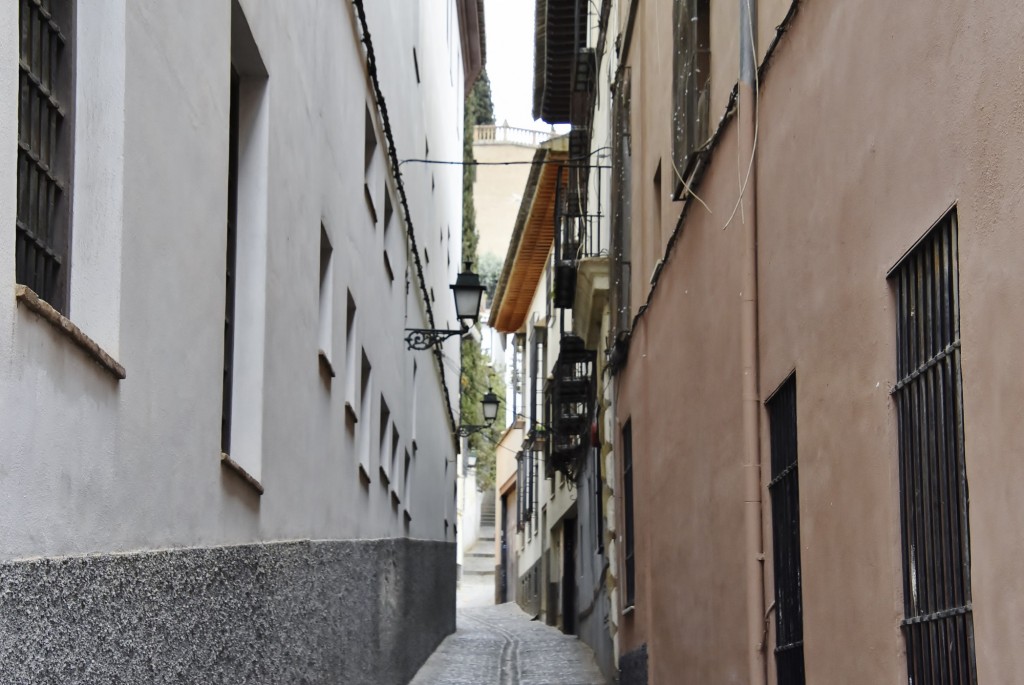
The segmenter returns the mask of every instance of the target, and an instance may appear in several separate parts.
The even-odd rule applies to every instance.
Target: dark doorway
[[[501,496],[501,523],[500,562],[498,594],[498,603],[505,603],[509,601],[508,592],[508,524],[509,519],[508,494]]]
[[[568,634],[576,634],[576,565],[575,561],[576,547],[576,519],[567,519],[563,526],[563,538],[564,548],[562,590],[563,633]]]

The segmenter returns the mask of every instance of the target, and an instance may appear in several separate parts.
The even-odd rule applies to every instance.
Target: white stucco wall
[[[460,471],[457,483],[457,516],[458,522],[457,563],[464,568],[465,553],[475,545],[479,537],[480,521],[480,493],[477,488],[476,471],[465,467],[460,457]]]
[[[265,219],[239,216],[239,221],[266,223],[249,247],[264,254],[265,277],[240,286],[239,300],[263,315],[262,323],[248,328],[238,354],[245,354],[248,385],[235,383],[238,413],[232,439],[265,489],[262,497],[220,463],[221,379],[223,359],[231,3],[98,0],[95,14],[80,19],[71,319],[125,366],[128,378],[119,382],[14,299],[14,240],[0,240],[0,321],[0,547],[0,559],[303,538],[410,537],[454,540],[454,449],[436,363],[430,353],[406,351],[403,328],[425,325],[424,309],[399,214],[385,233],[381,205],[375,226],[364,199],[363,133],[366,105],[374,106],[350,2],[240,0],[269,76],[260,124],[267,128]],[[422,157],[426,138],[433,158],[461,157],[463,95],[457,19],[446,33],[448,0],[369,0],[366,5],[399,157]],[[458,167],[404,166],[402,170],[439,328],[455,325],[449,286],[458,268],[461,219],[461,175]],[[0,7],[0,93],[0,150],[0,225],[14,227],[16,185],[18,5],[4,2]],[[346,328],[348,293],[358,306],[356,343],[373,365],[373,396],[352,432],[346,424],[345,391],[350,385]],[[333,243],[332,355],[336,377],[328,379],[318,364],[320,224]],[[385,486],[375,437],[358,454],[357,431],[378,432],[381,396],[390,408],[400,456]],[[457,393],[459,353],[454,339],[445,346],[447,387]],[[379,183],[385,183],[384,139],[377,120]],[[415,83],[411,45],[416,44],[422,83]],[[369,483],[359,477],[360,459],[369,464]],[[384,269],[385,248],[395,280]]]

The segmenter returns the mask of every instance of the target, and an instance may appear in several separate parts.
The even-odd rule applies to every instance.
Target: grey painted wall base
[[[160,683],[405,684],[445,636],[455,630],[455,544],[396,539],[364,541],[306,541],[0,563],[0,680],[5,683]]]

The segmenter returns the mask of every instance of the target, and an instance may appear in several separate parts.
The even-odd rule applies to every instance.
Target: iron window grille
[[[73,0],[20,0],[19,22],[20,30],[18,144],[16,232],[16,280],[30,288],[59,311],[67,313],[71,236],[70,192],[72,171],[73,133],[74,51],[72,43],[75,5]]]
[[[523,465],[522,452],[518,452],[515,457],[515,468],[516,472],[515,477],[516,486],[515,491],[515,521],[516,529],[521,531],[523,524],[523,510],[525,501],[524,490]]]
[[[530,425],[531,431],[540,424],[544,409],[544,372],[547,367],[546,354],[546,345],[547,329],[539,325],[534,325],[532,330],[530,364]]]
[[[567,191],[574,186],[574,179],[579,177],[571,168],[559,167],[556,189],[554,227],[555,228],[553,256],[554,262],[553,275],[554,281],[551,296],[553,306],[560,309],[572,309],[575,297],[579,240],[576,217],[567,214]]]
[[[545,478],[553,480],[555,472],[552,467],[553,461],[551,458],[551,437],[548,433],[548,427],[552,426],[553,406],[553,389],[554,385],[553,380],[548,380],[544,386],[543,425],[535,427],[537,434],[536,443],[540,445],[543,453]]]
[[[530,520],[533,525],[533,532],[536,533],[537,510],[539,503],[539,494],[538,490],[539,480],[539,476],[538,459],[539,453],[535,448],[530,450],[529,455],[530,462],[529,463],[530,471],[529,475],[531,500],[530,505]]]
[[[906,642],[908,682],[918,685],[977,683],[971,597],[968,492],[965,464],[958,287],[958,219],[954,208],[913,248],[889,274],[896,295],[897,381],[892,391],[898,418],[901,522],[905,617],[901,625]]]
[[[801,685],[805,682],[802,611],[802,579],[800,553],[800,525],[797,456],[796,375],[792,374],[766,403],[770,424],[771,462],[772,479],[767,487],[771,495],[775,600],[776,646],[774,650],[778,685]]]
[[[624,522],[625,599],[626,606],[631,607],[635,605],[636,591],[634,514],[633,465],[632,452],[632,433],[631,420],[624,425],[622,432],[623,466]]]
[[[229,136],[229,164],[226,261],[225,270],[224,358],[222,373],[222,401],[221,452],[230,455],[231,445],[233,369],[235,326],[235,297],[237,265],[237,224],[239,159],[240,76],[232,65],[230,79]]]
[[[593,504],[594,516],[595,548],[598,554],[603,555],[604,551],[604,528],[603,485],[601,475],[601,450],[599,445],[591,448],[593,456],[592,466],[593,472]]]
[[[513,338],[513,349],[511,379],[512,405],[513,416],[517,416],[526,411],[524,404],[523,391],[524,359],[524,335],[520,333],[516,333]]]
[[[516,454],[517,464],[517,500],[518,526],[520,530],[526,529],[535,519],[537,503],[537,484],[538,472],[537,461],[538,453],[530,444],[524,444],[524,449]]]
[[[627,66],[614,97],[613,104],[612,184],[611,203],[612,226],[609,241],[611,286],[609,290],[609,303],[612,314],[612,337],[617,341],[628,332],[631,325],[630,292],[631,268],[631,130],[630,126],[631,72]],[[622,361],[617,354],[609,365],[614,373]]]
[[[709,134],[710,69],[711,63],[710,40],[710,0],[675,0],[673,10],[674,29],[673,130],[673,159],[677,172],[684,177],[688,175],[695,158],[694,153],[705,144]]]

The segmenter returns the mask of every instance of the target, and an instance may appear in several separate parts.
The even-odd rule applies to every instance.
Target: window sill
[[[333,366],[326,352],[321,348],[318,352],[318,356],[321,368],[331,379],[335,378],[336,376]]]
[[[226,453],[221,453],[221,461],[222,465],[237,474],[261,496],[264,494],[264,488],[261,483],[240,465],[236,462]]]
[[[14,287],[17,302],[38,315],[56,329],[95,361],[119,380],[123,380],[127,377],[124,367],[105,351],[93,340],[71,321],[56,310],[48,303],[40,298],[33,290],[24,285],[19,284]]]
[[[376,225],[378,221],[378,217],[372,193],[368,184],[364,184],[364,194],[368,210],[371,218],[374,225]]]

